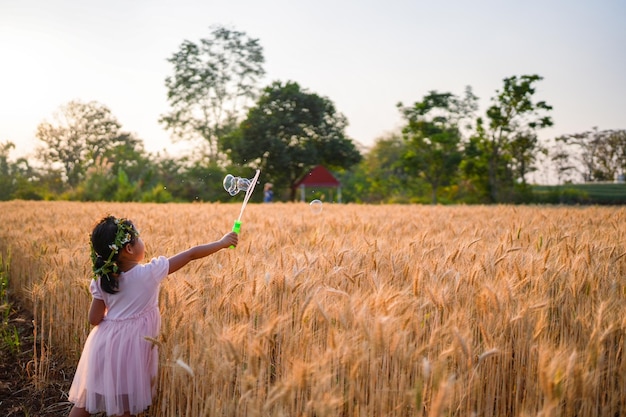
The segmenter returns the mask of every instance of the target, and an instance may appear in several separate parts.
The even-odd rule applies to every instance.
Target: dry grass
[[[462,207],[325,205],[322,214],[314,215],[306,204],[248,205],[239,246],[195,263],[167,278],[161,293],[162,333],[158,340],[161,360],[158,395],[151,414],[161,416],[471,416],[614,416],[626,414],[626,209],[611,207],[560,208],[530,207]],[[238,214],[239,204],[138,204],[43,202],[9,202],[0,204],[5,226],[0,231],[0,252],[10,251],[12,284],[19,286],[34,312],[39,339],[34,376],[45,382],[47,349],[61,350],[76,362],[89,329],[87,322],[89,270],[88,235],[96,220],[108,213],[132,218],[141,230],[149,256],[170,255],[195,244],[220,238]]]

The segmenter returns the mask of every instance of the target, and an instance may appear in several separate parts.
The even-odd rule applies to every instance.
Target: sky
[[[54,120],[54,113],[71,100],[96,101],[108,107],[126,132],[134,133],[150,152],[186,152],[191,143],[174,143],[157,119],[169,111],[164,80],[174,72],[167,60],[186,39],[194,42],[210,37],[212,27],[218,25],[241,31],[259,40],[264,52],[266,73],[261,88],[275,81],[294,81],[309,92],[328,98],[348,120],[347,136],[366,147],[401,127],[403,121],[396,105],[399,101],[407,105],[420,101],[430,91],[448,92],[461,96],[468,84],[479,98],[481,116],[507,76],[537,74],[545,78],[537,84],[536,100],[543,100],[554,107],[552,115],[555,125],[539,134],[545,140],[563,134],[583,132],[593,128],[626,130],[626,0],[528,0],[524,1],[476,0],[405,1],[401,0],[227,0],[109,0],[100,2],[79,0],[0,0],[0,142],[11,141],[17,145],[11,156],[28,156],[39,143],[35,135],[38,123]]]

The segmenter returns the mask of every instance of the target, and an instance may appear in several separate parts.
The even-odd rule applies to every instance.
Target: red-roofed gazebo
[[[305,201],[306,192],[306,188],[337,188],[337,198],[338,202],[341,202],[341,183],[335,178],[331,172],[322,165],[319,165],[315,167],[294,184],[294,189],[300,188],[301,194],[301,201]]]

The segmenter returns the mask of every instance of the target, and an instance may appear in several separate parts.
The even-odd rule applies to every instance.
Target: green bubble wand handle
[[[257,182],[258,178],[260,174],[260,170],[256,169],[256,173],[247,190],[242,205],[238,219],[234,221],[234,225],[233,226],[232,231],[239,234],[241,227],[241,220],[244,210],[251,195]],[[235,248],[231,244],[230,248]]]
[[[234,223],[232,230],[234,232],[238,234],[239,234],[241,227],[241,221],[239,220],[235,220]]]

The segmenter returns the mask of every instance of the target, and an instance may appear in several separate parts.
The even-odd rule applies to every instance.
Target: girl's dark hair
[[[111,294],[116,294],[119,290],[118,273],[110,270],[112,268],[104,268],[109,258],[116,266],[119,252],[123,248],[119,248],[117,252],[112,255],[113,250],[111,246],[115,244],[119,228],[125,226],[126,228],[135,229],[131,221],[124,219],[117,219],[110,215],[103,218],[94,228],[90,238],[92,249],[95,254],[93,258],[94,270],[99,270],[97,278],[101,279],[101,286],[104,291]],[[134,243],[136,236],[132,233],[132,239],[127,243]]]

